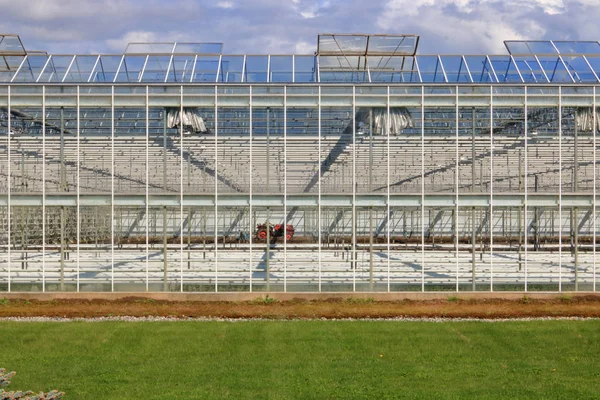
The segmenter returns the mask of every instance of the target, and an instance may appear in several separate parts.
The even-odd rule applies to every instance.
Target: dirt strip
[[[282,301],[267,297],[260,297],[250,301],[210,301],[170,301],[139,297],[129,297],[116,300],[94,299],[56,299],[49,301],[42,301],[34,299],[0,298],[0,318],[13,317],[45,317],[78,318],[115,317],[121,316],[148,317],[199,318],[203,317],[224,318],[303,319],[323,318],[328,319],[353,318],[396,318],[400,317],[501,319],[541,317],[567,317],[600,318],[600,295],[574,296],[565,295],[542,299],[523,296],[518,300],[496,299],[462,299],[451,295],[445,299],[423,300],[376,301],[370,298],[339,297],[320,300],[308,300],[300,298]]]

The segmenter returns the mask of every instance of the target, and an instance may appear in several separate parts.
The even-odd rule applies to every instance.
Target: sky
[[[318,33],[362,33],[417,34],[421,36],[418,54],[506,54],[503,40],[547,39],[560,40],[600,40],[600,0],[210,0],[0,0],[0,33],[19,33],[27,50],[44,50],[50,53],[123,53],[128,42],[222,42],[226,54],[312,54],[316,49]]]

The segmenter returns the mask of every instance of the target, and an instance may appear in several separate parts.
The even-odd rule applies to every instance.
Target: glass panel
[[[293,61],[292,56],[271,56],[270,65],[270,76],[269,78],[270,82],[292,82],[293,78],[292,70],[293,68]]]
[[[458,123],[459,131],[458,155],[459,159],[459,187],[462,192],[489,193],[490,171],[490,165],[491,161],[490,152],[490,113],[488,107],[459,107]]]
[[[579,56],[575,57],[563,57],[563,61],[576,82],[592,82],[596,83],[597,79],[594,75],[590,69],[583,56]]]
[[[418,41],[418,36],[369,36],[368,53],[371,54],[383,53],[392,54],[398,54],[415,55]]]
[[[455,193],[456,167],[456,109],[453,107],[425,107],[425,133],[424,166],[425,175],[424,189],[426,193],[437,193],[442,192]],[[416,171],[420,175],[420,169]]]
[[[525,158],[524,137],[524,111],[523,107],[495,107],[493,120],[494,138],[493,169],[494,167],[494,192],[499,193],[524,192],[524,162]]]
[[[441,56],[443,67],[449,82],[472,82],[465,64],[461,56]]]
[[[359,207],[355,210],[357,215],[356,226],[357,246],[355,270],[354,270],[356,282],[356,291],[364,291],[368,292],[387,291],[387,255],[381,251],[388,247],[380,244],[380,238],[378,237],[383,230],[387,220],[387,207]]]
[[[282,207],[267,207],[255,205],[253,210],[251,227],[255,227],[255,235],[252,244],[252,286],[254,291],[284,291],[284,261],[283,238],[282,229],[284,218],[284,211]],[[311,271],[304,271],[294,275],[294,282],[314,280],[314,276]]]
[[[492,223],[493,227],[493,261],[494,265],[493,284],[494,291],[521,291],[525,289],[525,263],[524,242],[525,238],[524,225],[526,226],[524,208],[515,206],[513,207],[494,207]],[[534,275],[536,267],[534,264]]]
[[[246,58],[245,81],[248,82],[267,82],[268,58],[267,56],[249,56]]]
[[[353,183],[353,139],[352,135],[353,129],[352,107],[322,107],[321,112],[321,172],[322,176],[321,181],[321,191],[324,193],[352,193]]]
[[[69,72],[64,80],[66,82],[76,82],[80,83],[88,81],[95,65],[98,60],[97,56],[78,55],[73,63]]]
[[[220,75],[218,82],[242,82],[242,76],[244,60],[244,56],[223,56],[222,58]]]
[[[7,52],[5,53],[11,52],[25,54],[25,50],[20,40],[19,36],[0,35],[0,52]]]
[[[320,35],[318,47],[319,54],[330,53],[350,54],[355,53],[365,54],[367,43],[367,36],[361,35]]]
[[[509,52],[514,55],[533,54],[540,55],[544,55],[557,54],[557,52],[551,41],[505,41],[505,44]]]
[[[390,211],[390,220],[389,225],[391,245],[390,266],[390,287],[391,291],[421,291],[421,285],[423,261],[421,251],[421,228],[422,220],[420,207],[392,207]],[[425,276],[427,280],[435,279],[435,275],[431,274]]]
[[[172,62],[168,77],[167,78],[167,82],[190,82],[192,79],[192,71],[194,67],[194,56],[173,56]]]
[[[252,110],[253,116],[252,129],[253,171],[253,192],[256,193],[278,194],[283,192],[284,149],[283,148],[283,108],[279,107],[254,107]]]
[[[80,110],[80,133],[81,137],[86,139],[80,141],[80,159],[81,163],[80,172],[80,190],[82,193],[91,192],[110,192],[111,184],[111,154],[110,150],[111,132],[111,122],[112,114],[110,108],[96,107],[82,107]]]
[[[355,266],[352,243],[353,238],[352,225],[352,208],[348,207],[322,207],[321,212],[321,232],[323,243],[321,254],[321,274],[322,290],[331,292],[342,291],[352,291],[354,286],[355,278]]]
[[[2,56],[0,59],[0,82],[10,82],[23,60],[25,58],[21,56]]]
[[[387,156],[388,116],[387,107],[361,107],[357,108],[356,123],[356,174],[355,179],[357,192],[362,193],[386,193],[387,181]],[[392,111],[390,118],[394,120],[391,129],[395,129],[396,125],[396,120],[403,121],[407,118],[405,113],[397,114]],[[400,132],[392,132],[392,134],[400,134]]]
[[[115,82],[137,82],[141,80],[141,76],[143,68],[147,58],[146,56],[125,56],[123,62],[116,78]]]
[[[223,43],[176,43],[174,53],[178,53],[181,54],[185,53],[194,54],[221,54],[223,49]]]
[[[125,54],[156,54],[164,53],[171,54],[174,48],[174,43],[129,43],[125,50]]]
[[[510,57],[506,56],[489,56],[490,60],[498,78],[499,82],[522,82],[519,72]]]
[[[193,82],[215,82],[217,79],[217,75],[219,64],[219,56],[198,56],[195,63],[194,72]],[[228,67],[227,61],[223,61],[222,68]],[[221,76],[223,76],[223,71],[221,71]],[[222,58],[225,60],[225,57]]]
[[[444,76],[444,72],[437,56],[416,56],[417,60],[418,66],[421,76],[423,82],[446,82],[446,78]]]
[[[571,78],[567,71],[558,57],[539,57],[540,63],[546,74],[551,82],[555,83],[562,82],[572,82]]]
[[[52,56],[49,62],[39,80],[39,82],[61,82],[67,72],[69,67],[73,61],[73,56]]]
[[[528,107],[528,135],[527,140],[528,148],[527,152],[528,158],[528,189],[529,193],[559,193],[559,177],[557,173],[559,157],[559,144],[558,107]]]
[[[390,170],[390,187],[389,189],[391,193],[421,193],[421,187],[422,181],[421,174],[423,157],[421,151],[421,107],[411,107],[406,109],[407,115],[410,115],[412,120],[412,126],[408,126],[400,131],[392,132],[390,139],[390,150],[389,154]],[[398,113],[404,113],[401,107],[390,107],[391,114],[396,109]]]
[[[21,68],[21,69],[17,75],[14,79],[14,82],[35,82],[48,60],[49,56],[45,55],[39,56],[33,56],[29,55]]]
[[[100,83],[105,82],[113,82],[121,61],[122,56],[100,56],[100,59],[91,77],[90,82],[96,82]]]
[[[171,62],[171,56],[149,56],[146,62],[145,68],[143,73],[142,82],[164,82]]]
[[[600,54],[600,44],[596,41],[552,41],[560,53],[564,55],[573,54]]]
[[[370,73],[372,82],[413,82],[418,81],[418,76],[415,63],[414,62],[414,57],[387,57],[369,56],[368,59]]]
[[[494,72],[487,58],[483,56],[464,56],[472,76],[474,82],[484,83],[493,82],[497,81],[494,75]]]
[[[315,63],[315,56],[294,56],[295,68],[295,82],[316,82]]]
[[[515,56],[514,59],[519,70],[525,82],[538,82],[543,83],[548,81],[544,75],[543,71],[541,67],[535,58],[527,57],[523,57]]]

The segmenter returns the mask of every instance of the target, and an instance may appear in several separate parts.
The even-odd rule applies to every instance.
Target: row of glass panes
[[[299,55],[282,56],[218,55],[211,56],[189,55],[36,55],[24,56],[4,56],[3,63],[7,67],[0,69],[0,82],[91,82],[145,82],[149,83],[170,82],[192,83],[213,82],[290,82],[396,82],[485,83],[559,83],[600,82],[600,56],[575,56],[566,58],[561,56],[509,56],[462,56],[368,57],[343,57]]]

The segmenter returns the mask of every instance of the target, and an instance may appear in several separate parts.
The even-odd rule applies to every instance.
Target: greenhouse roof
[[[27,83],[296,83],[436,83],[458,84],[481,83],[519,83],[532,84],[555,83],[600,83],[600,43],[596,41],[504,41],[509,54],[497,55],[417,55],[418,35],[323,34],[318,36],[317,52],[307,55],[284,55],[224,54],[222,43],[130,43],[123,54],[50,54],[26,51],[18,35],[0,35],[0,83],[22,84]]]

